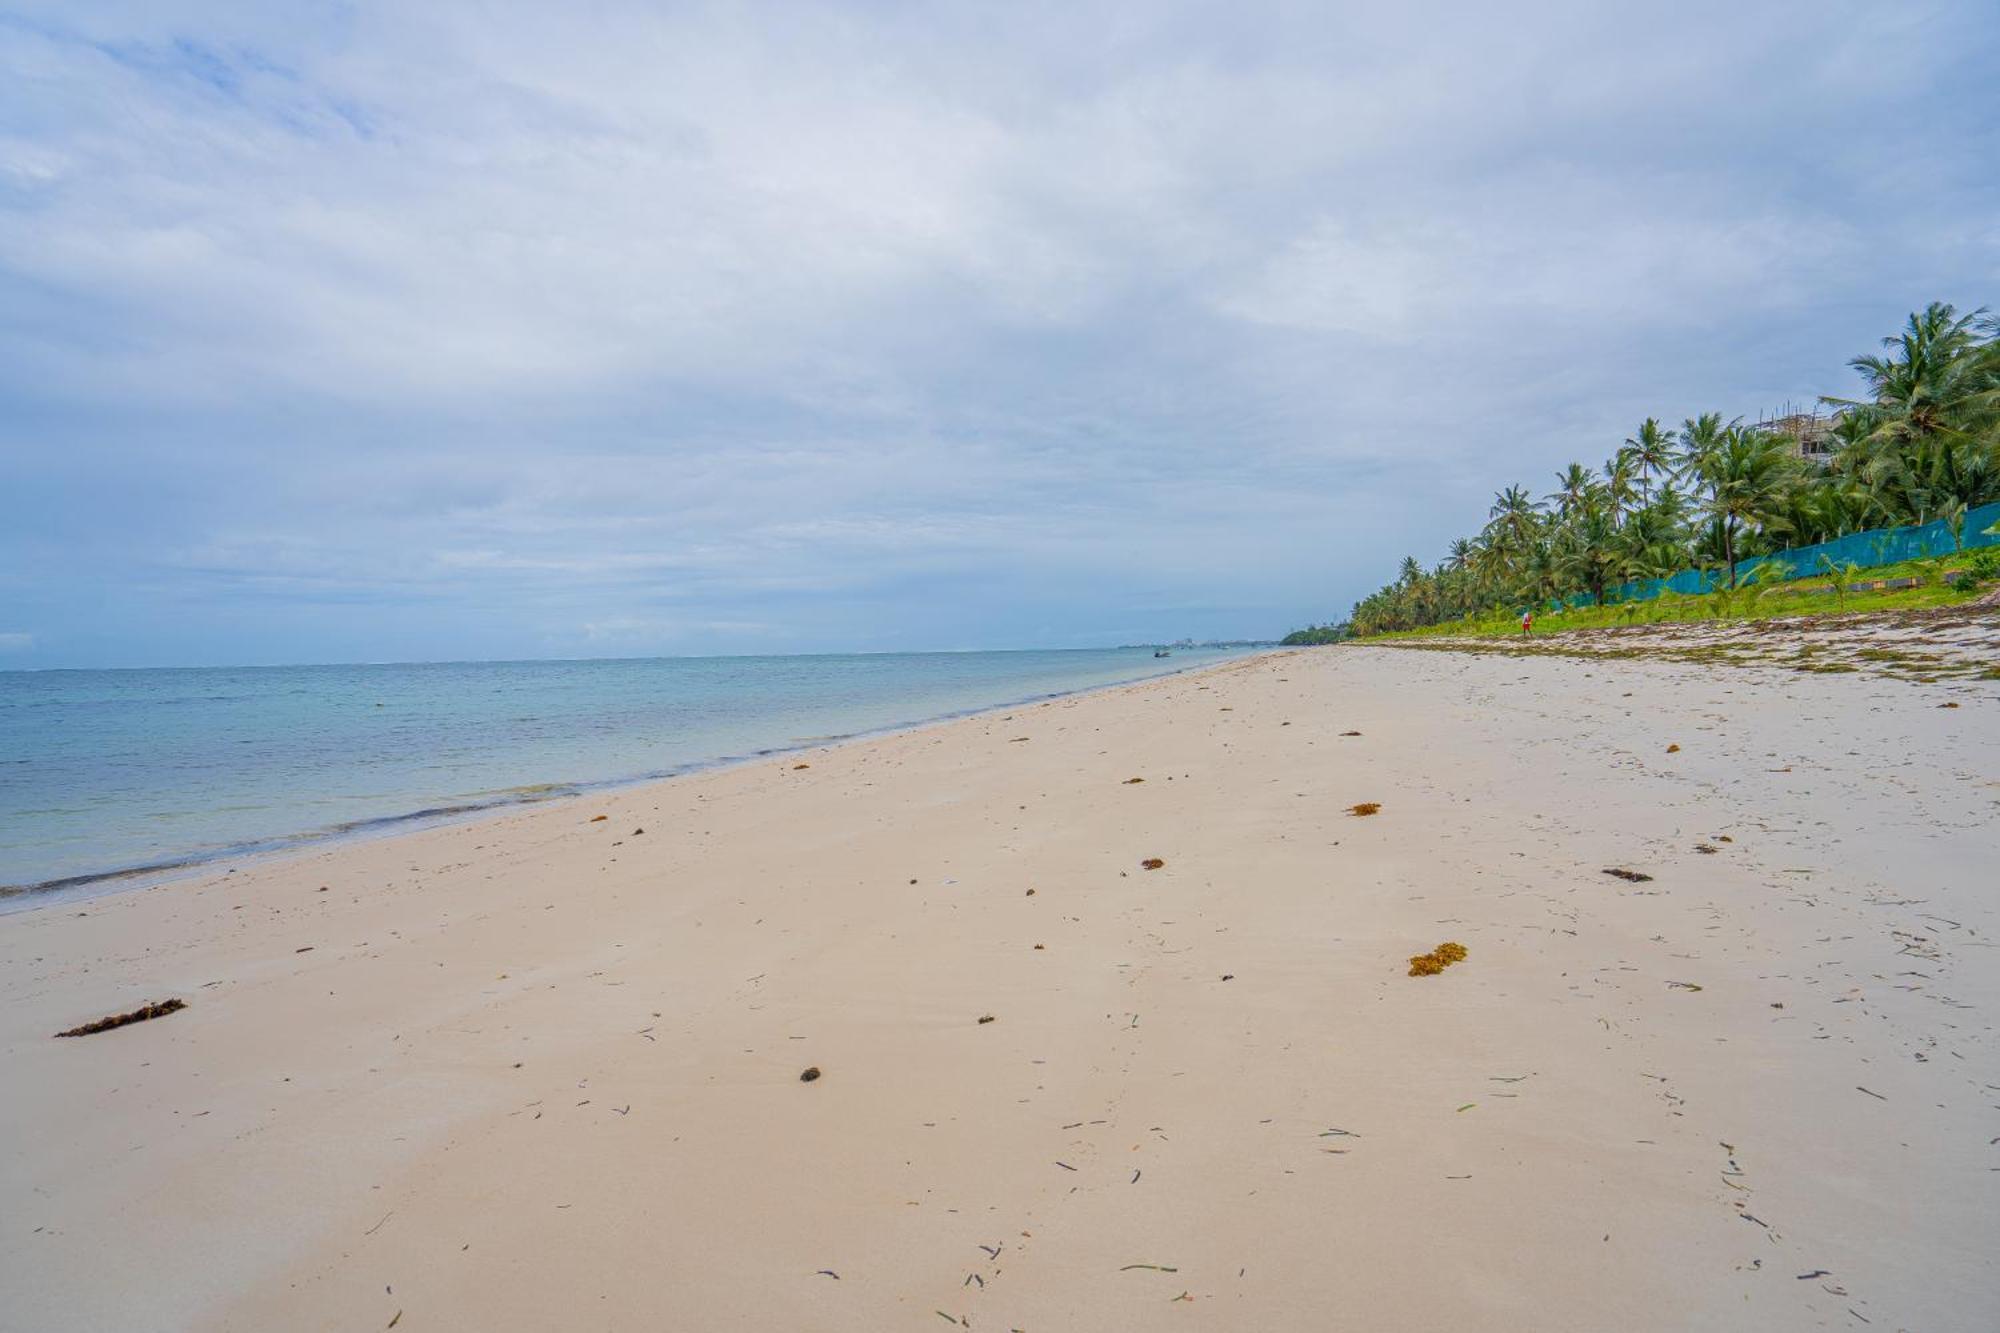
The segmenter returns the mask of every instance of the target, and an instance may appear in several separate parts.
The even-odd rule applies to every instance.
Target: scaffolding
[[[1788,440],[1795,455],[1805,461],[1824,462],[1835,452],[1833,433],[1842,416],[1842,409],[1822,411],[1820,403],[1804,406],[1787,401],[1780,410],[1765,415],[1754,424],[1758,429]]]

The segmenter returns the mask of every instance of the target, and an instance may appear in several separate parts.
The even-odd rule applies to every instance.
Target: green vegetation
[[[1941,561],[1916,561],[1870,569],[1842,568],[1835,577],[1823,572],[1792,580],[1765,580],[1697,595],[1665,594],[1655,599],[1604,605],[1588,605],[1537,614],[1534,624],[1535,638],[1568,630],[1611,628],[1711,620],[1750,621],[1786,616],[1916,610],[1960,604],[1980,596],[1979,579],[1963,583],[1934,576],[1940,563],[1954,569],[1972,566],[1971,558]],[[1519,616],[1509,608],[1502,607],[1423,627],[1381,633],[1373,637],[1410,640],[1437,637],[1521,637]],[[1859,586],[1911,578],[1921,580],[1916,586],[1886,589]]]
[[[1784,570],[1766,565],[1741,578],[1744,560],[1872,529],[1944,521],[1961,546],[1966,511],[2000,498],[2000,318],[1939,303],[1911,316],[1902,334],[1884,340],[1885,354],[1850,361],[1868,388],[1862,400],[1825,400],[1835,409],[1821,456],[1809,456],[1798,437],[1707,412],[1670,429],[1649,417],[1599,471],[1574,462],[1558,476],[1556,490],[1538,501],[1519,484],[1499,491],[1479,534],[1453,542],[1444,560],[1430,571],[1406,556],[1395,581],[1355,605],[1348,628],[1356,636],[1441,628],[1474,633],[1517,628],[1520,611],[1587,597],[1592,606],[1558,613],[1563,627],[1705,617],[1730,618],[1944,604],[1961,599],[1996,572],[1984,552],[1946,559],[1966,573],[1946,588],[1941,561],[1906,562],[1909,572],[1824,567],[1794,582],[1823,592],[1779,591]],[[1607,605],[1625,582],[1667,577],[1686,569],[1712,570],[1726,586],[1711,594]],[[1915,589],[1871,593],[1852,586],[1885,577],[1919,577]],[[1322,642],[1333,626],[1300,631],[1284,642]]]
[[[1338,643],[1352,636],[1349,625],[1343,622],[1339,624],[1329,624],[1321,626],[1309,626],[1304,629],[1292,631],[1280,641],[1281,646],[1302,646]]]

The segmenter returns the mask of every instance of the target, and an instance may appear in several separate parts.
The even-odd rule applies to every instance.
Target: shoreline
[[[853,732],[813,738],[747,753],[711,757],[634,775],[593,780],[528,782],[502,790],[517,794],[481,802],[396,813],[176,855],[166,861],[59,877],[38,883],[0,884],[0,916],[143,890],[218,871],[224,872],[304,852],[477,820],[517,810],[661,783],[812,749],[899,734],[1009,708],[1018,708],[1210,669],[1285,649],[1249,648],[1234,657],[1161,670],[1126,680],[1016,698]],[[162,668],[166,670],[209,670],[205,668]]]
[[[0,916],[0,1198],[0,1309],[34,1329],[827,1328],[1159,1329],[1399,1327],[1419,1301],[1427,1322],[1476,1329],[1972,1327],[2000,1295],[1983,1243],[2000,1217],[1998,903],[1986,892],[2000,792],[1993,688],[1659,661],[1346,649],[1273,653],[586,798],[302,853],[63,911]],[[186,1009],[70,1041],[52,1034],[176,998]],[[1452,941],[1468,953],[1438,976],[1410,976],[1409,960]]]

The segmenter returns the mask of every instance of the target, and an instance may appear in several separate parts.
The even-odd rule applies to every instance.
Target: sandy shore
[[[0,1324],[9,1329],[939,1329],[1378,1329],[1990,1329],[2000,1288],[2000,893],[2000,687],[1717,665],[1342,648],[1281,655],[610,795],[350,846],[0,921]],[[170,996],[189,1009],[103,1035],[52,1041],[57,1029]],[[1449,938],[1470,956],[1438,977],[1408,978],[1405,959]]]

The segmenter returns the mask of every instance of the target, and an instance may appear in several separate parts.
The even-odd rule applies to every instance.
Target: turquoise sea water
[[[0,672],[0,894],[11,895],[252,851],[689,770],[725,761],[1140,678],[1240,655],[1233,650],[1182,650],[1162,661],[1145,649],[25,672]]]

